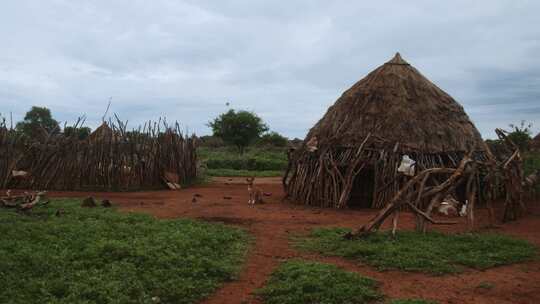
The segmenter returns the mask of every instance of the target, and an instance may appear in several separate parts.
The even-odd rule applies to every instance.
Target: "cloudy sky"
[[[71,122],[85,113],[92,128],[98,124],[111,96],[112,110],[133,127],[145,120],[166,116],[168,120],[177,120],[190,130],[202,135],[210,132],[205,123],[227,109],[227,101],[232,108],[256,111],[272,129],[291,137],[302,137],[345,90],[372,70],[389,59],[398,51],[426,76],[461,103],[485,137],[494,137],[492,129],[525,120],[533,123],[535,133],[540,130],[540,1],[496,0],[422,1],[274,1],[236,0],[229,1],[103,0],[1,0],[0,8],[0,113],[7,117],[11,111],[15,120],[20,119],[32,105],[49,106],[57,120]]]

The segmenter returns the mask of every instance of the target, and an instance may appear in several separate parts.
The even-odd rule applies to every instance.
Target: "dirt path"
[[[470,270],[459,275],[433,276],[424,274],[393,271],[379,272],[368,266],[338,258],[323,257],[299,252],[290,247],[289,240],[291,234],[306,233],[314,227],[327,226],[357,227],[372,216],[374,211],[318,209],[281,202],[283,195],[279,178],[256,179],[265,192],[272,193],[264,205],[251,206],[247,204],[248,195],[242,178],[219,178],[209,185],[195,187],[176,192],[166,191],[119,193],[93,193],[59,192],[50,194],[54,196],[86,196],[91,195],[109,199],[126,211],[147,212],[161,218],[189,217],[210,221],[217,221],[243,227],[253,234],[255,240],[243,270],[237,281],[227,283],[212,296],[202,303],[261,303],[252,292],[263,286],[269,275],[279,263],[287,259],[298,257],[333,263],[345,269],[367,275],[381,282],[382,293],[392,298],[422,298],[435,300],[439,303],[469,303],[473,304],[502,303],[540,303],[540,261],[535,261],[522,264],[499,267],[485,271]],[[500,233],[505,233],[527,239],[540,246],[540,211],[537,207],[532,215],[518,222],[504,225],[493,231]],[[414,224],[412,216],[405,215],[400,218],[400,228],[412,229]],[[477,213],[479,227],[485,225],[485,212],[481,209]],[[460,226],[445,226],[446,231],[460,231]],[[191,202],[194,193],[202,195],[195,204]],[[488,289],[479,287],[483,283],[489,283],[494,288]]]

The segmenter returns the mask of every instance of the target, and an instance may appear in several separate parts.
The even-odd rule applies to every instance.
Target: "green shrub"
[[[534,172],[535,170],[539,170],[540,168],[540,152],[528,152],[530,153],[525,153],[523,157],[523,165],[524,173],[526,174],[530,174]]]
[[[272,274],[265,287],[258,291],[266,304],[304,304],[317,303],[334,304],[348,303],[353,304],[370,303],[375,300],[380,299],[381,295],[376,291],[376,282],[369,278],[363,277],[356,273],[344,271],[333,265],[297,260],[293,260],[284,263]]]
[[[270,132],[261,136],[259,140],[257,142],[258,145],[264,146],[285,147],[286,147],[289,141],[288,138],[285,137],[276,132]]]
[[[524,119],[518,125],[514,124],[510,124],[511,131],[508,131],[507,137],[515,144],[517,145],[519,149],[523,152],[528,150],[530,145],[531,137],[531,133],[532,123],[527,123]]]
[[[394,269],[442,274],[462,271],[463,266],[482,269],[530,260],[536,253],[536,248],[527,241],[513,238],[509,236],[492,234],[459,234],[449,235],[433,232],[425,234],[404,231],[398,233],[397,238],[393,239],[390,233],[377,233],[358,240],[346,240],[342,236],[351,230],[338,228],[322,228],[313,230],[309,236],[297,239],[296,246],[304,250],[312,251],[327,255],[333,255],[358,260],[374,266],[381,270]]]
[[[0,303],[157,303],[157,298],[162,303],[196,303],[211,294],[224,282],[234,279],[245,256],[248,240],[246,233],[239,229],[217,224],[212,224],[190,220],[159,220],[147,215],[128,213],[120,213],[108,208],[81,208],[79,200],[54,200],[46,207],[35,208],[30,215],[22,215],[10,210],[0,209],[0,276],[2,280],[0,287]],[[55,211],[61,208],[65,211],[61,216],[54,216]]]
[[[206,162],[207,167],[210,169],[223,169],[246,170],[260,171],[267,170],[283,170],[286,168],[286,164],[279,160],[256,158],[231,158],[227,159],[208,159]]]
[[[250,171],[277,171],[284,170],[287,165],[287,157],[285,151],[282,149],[273,149],[251,148],[246,151],[242,156],[234,152],[234,148],[228,147],[211,149],[204,147],[198,148],[198,155],[205,166],[209,169],[249,170]]]
[[[525,153],[523,157],[523,167],[525,176],[526,176],[540,169],[540,152],[528,152],[530,153]],[[536,182],[538,183],[533,187],[535,188],[537,192],[540,192],[540,183]]]

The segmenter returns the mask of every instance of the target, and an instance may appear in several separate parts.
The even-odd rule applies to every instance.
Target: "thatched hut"
[[[102,142],[112,142],[118,140],[119,136],[118,132],[114,131],[111,127],[110,128],[107,122],[103,121],[101,125],[92,132],[88,137],[88,141],[93,142],[101,141]]]
[[[373,71],[346,91],[308,133],[301,148],[290,155],[290,168],[284,178],[284,186],[289,198],[300,203],[325,207],[365,207],[380,208],[394,195],[406,179],[397,170],[406,155],[414,161],[417,170],[436,167],[457,167],[466,152],[473,151],[476,158],[483,158],[483,142],[480,134],[465,112],[461,105],[425,77],[397,53],[394,58]]]
[[[530,147],[532,151],[536,151],[540,152],[540,133],[539,133],[531,140]]]
[[[4,125],[0,124],[0,140],[6,137],[7,137],[8,131],[8,130]]]

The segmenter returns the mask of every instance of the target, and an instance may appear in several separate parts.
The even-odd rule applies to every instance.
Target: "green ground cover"
[[[372,303],[375,300],[381,299],[382,297],[377,290],[377,285],[375,281],[355,273],[345,271],[333,265],[297,260],[292,260],[282,264],[271,276],[265,287],[258,292],[266,304],[305,304],[314,303],[337,304],[347,303],[352,304]]]
[[[441,274],[460,272],[465,267],[480,269],[485,269],[497,266],[526,261],[536,256],[536,248],[528,242],[508,236],[495,234],[456,234],[450,235],[433,232],[425,234],[404,231],[398,233],[397,238],[393,239],[389,233],[376,233],[365,238],[354,240],[346,240],[342,236],[351,230],[340,228],[320,228],[314,230],[306,237],[299,237],[295,239],[295,246],[303,250],[309,251],[331,256],[339,256],[364,262],[381,270],[390,269]]]
[[[63,199],[52,201],[48,206],[35,208],[30,215],[23,215],[7,209],[0,209],[0,279],[0,303],[188,303],[196,303],[216,290],[222,283],[233,279],[238,272],[246,253],[249,241],[247,234],[242,229],[184,219],[159,220],[147,215],[121,213],[109,208],[81,208],[78,200]],[[65,210],[61,217],[53,214],[59,209]]]

